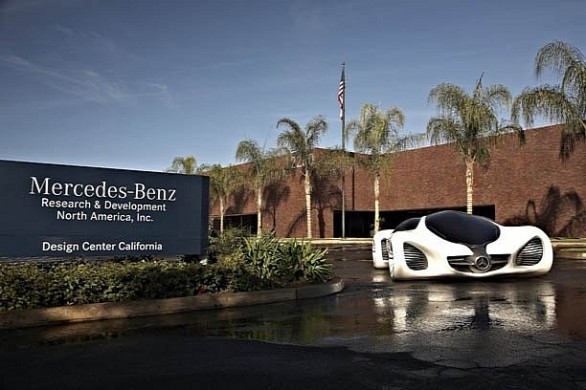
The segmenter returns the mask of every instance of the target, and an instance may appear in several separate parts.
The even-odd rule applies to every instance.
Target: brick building
[[[506,136],[501,144],[493,151],[490,167],[474,167],[474,213],[487,216],[503,224],[531,224],[539,226],[552,236],[586,237],[586,143],[580,142],[569,159],[563,163],[559,156],[561,126],[557,125],[526,130],[526,144],[519,146],[515,136]],[[438,145],[400,152],[395,155],[389,173],[381,179],[380,206],[383,228],[392,228],[408,217],[419,216],[443,209],[465,210],[466,192],[464,163],[451,145]],[[302,178],[298,173],[265,190],[262,229],[274,229],[279,237],[302,237],[306,236],[305,207]],[[345,179],[346,237],[368,237],[374,217],[374,201],[372,177],[359,167],[355,172],[348,172]],[[341,180],[325,179],[315,184],[313,200],[313,237],[341,237]],[[241,191],[232,198],[226,213],[228,225],[256,227],[256,208],[254,194]],[[218,204],[212,204],[210,214],[214,220],[218,218]]]

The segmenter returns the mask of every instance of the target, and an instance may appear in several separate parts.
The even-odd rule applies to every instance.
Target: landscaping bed
[[[170,261],[158,259],[116,259],[104,261],[74,260],[70,261],[8,263],[0,264],[0,311],[110,302],[123,302],[191,296],[208,293],[258,291],[297,285],[323,283],[332,279],[332,266],[326,262],[326,249],[316,250],[309,243],[298,241],[281,242],[270,233],[259,238],[244,237],[231,233],[211,241],[207,264],[182,259]]]

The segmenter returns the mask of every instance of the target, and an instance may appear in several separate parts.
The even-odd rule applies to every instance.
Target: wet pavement
[[[333,248],[329,254],[337,275],[346,281],[346,289],[337,295],[303,301],[164,316],[0,332],[0,365],[3,369],[0,388],[219,388],[409,389],[414,388],[533,388],[586,389],[586,261],[557,259],[551,272],[543,277],[526,279],[391,282],[386,271],[372,269],[369,247],[356,249]]]

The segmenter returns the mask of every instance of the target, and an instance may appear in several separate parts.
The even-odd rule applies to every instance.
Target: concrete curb
[[[582,260],[586,260],[586,250],[582,251],[574,251],[560,250],[556,252],[555,256],[558,258],[563,259]]]
[[[216,309],[272,303],[326,296],[340,292],[344,287],[344,282],[341,278],[325,284],[304,286],[252,292],[203,294],[195,296],[118,303],[114,302],[56,307],[26,310],[9,311],[0,313],[0,329],[10,329],[73,323],[91,321],[172,314],[191,311]]]
[[[582,260],[586,260],[586,239],[582,238],[577,239],[551,239],[554,255],[557,258],[565,259]]]
[[[582,249],[586,250],[586,240],[582,239],[574,239],[560,240],[552,239],[551,241],[553,249],[555,250],[572,249]]]

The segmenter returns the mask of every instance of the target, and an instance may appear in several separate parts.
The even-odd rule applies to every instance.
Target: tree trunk
[[[311,204],[311,183],[310,179],[309,174],[306,174],[304,178],[305,196],[306,210],[307,232],[307,238],[312,239],[312,227]]]
[[[224,230],[224,200],[221,196],[220,198],[220,233],[223,234]]]
[[[262,188],[257,188],[257,237],[261,237],[262,235]]]
[[[473,214],[473,170],[474,160],[466,160],[466,189],[467,193],[466,200],[467,214]]]
[[[375,234],[379,231],[380,227],[380,220],[379,216],[380,212],[379,208],[380,208],[379,204],[380,190],[380,174],[376,172],[374,179],[374,198],[375,196],[374,210],[375,214],[374,219],[374,234]]]

